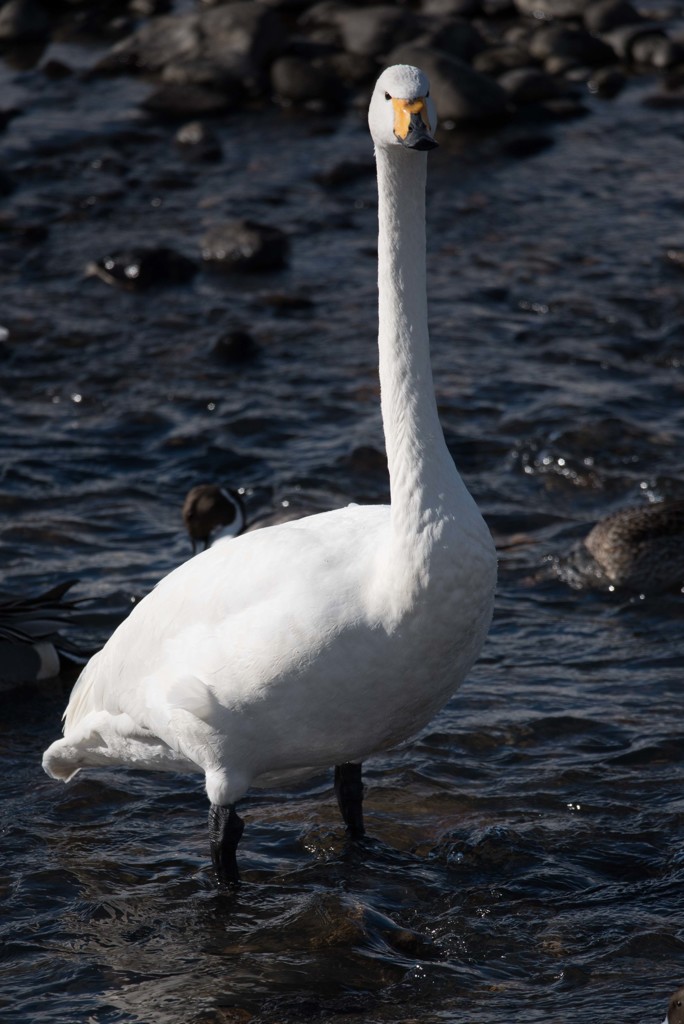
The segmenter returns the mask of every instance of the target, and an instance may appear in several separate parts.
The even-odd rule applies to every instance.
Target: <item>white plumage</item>
[[[439,424],[430,369],[425,280],[425,149],[431,148],[435,120],[427,80],[418,69],[400,65],[384,71],[376,86],[368,115],[379,169],[379,349],[382,409],[391,486],[391,506],[352,506],[249,533],[203,552],[168,575],[137,607],[85,669],[74,690],[65,715],[64,737],[45,751],[44,768],[53,777],[66,780],[82,767],[107,764],[204,772],[209,800],[212,855],[220,876],[236,879],[235,850],[243,827],[233,808],[251,786],[279,781],[335,765],[341,773],[337,793],[345,821],[355,833],[361,832],[360,779],[342,769],[415,734],[446,702],[477,658],[490,622],[496,573],[495,551],[484,521],[453,465]]]

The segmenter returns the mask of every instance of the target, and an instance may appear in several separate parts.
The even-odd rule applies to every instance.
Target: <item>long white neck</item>
[[[458,515],[458,506],[471,502],[447,449],[438,416],[431,369],[427,320],[425,224],[426,153],[396,148],[376,147],[379,201],[379,360],[382,414],[389,468],[393,533],[409,538],[420,534],[429,523]]]

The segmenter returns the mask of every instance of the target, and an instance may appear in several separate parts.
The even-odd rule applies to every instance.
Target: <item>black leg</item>
[[[239,883],[239,875],[236,854],[238,845],[244,829],[244,821],[237,815],[234,804],[226,807],[211,804],[208,823],[212,861],[219,881],[229,883]]]
[[[335,767],[334,778],[334,788],[340,810],[348,831],[353,838],[358,838],[364,835],[364,829],[362,803],[363,799],[362,766],[360,764],[346,763]]]

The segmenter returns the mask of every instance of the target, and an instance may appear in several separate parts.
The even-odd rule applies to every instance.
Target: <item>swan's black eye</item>
[[[390,94],[387,92],[385,92],[385,100],[389,101],[391,98]]]
[[[430,90],[428,89],[426,93],[426,97],[427,99],[430,95]]]

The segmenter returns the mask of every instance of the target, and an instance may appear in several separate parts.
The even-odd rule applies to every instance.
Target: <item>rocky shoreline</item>
[[[628,0],[425,0],[402,4],[337,3],[332,0],[271,0],[173,5],[165,0],[110,0],[102,4],[64,0],[9,0],[0,7],[0,48],[6,59],[29,59],[49,77],[141,75],[154,86],[142,104],[151,116],[182,121],[219,115],[264,102],[333,113],[350,105],[366,106],[369,89],[383,65],[400,62],[418,63],[429,73],[443,126],[505,123],[518,116],[560,118],[582,114],[587,93],[608,98],[616,96],[631,77],[647,74],[662,78],[664,102],[678,103],[684,75],[684,22],[679,4],[642,8]],[[58,60],[41,61],[41,55],[53,40],[95,42],[107,53],[85,72]],[[195,140],[186,134],[179,145],[201,145],[204,156],[212,153],[212,142],[200,131]],[[3,109],[0,100],[0,127],[22,109]]]

